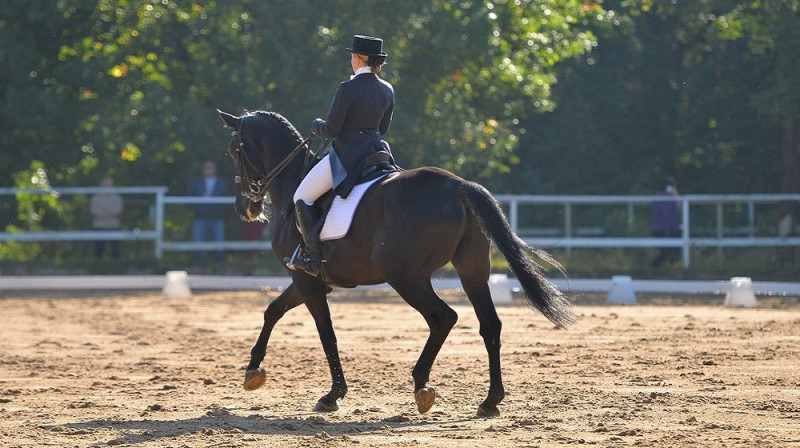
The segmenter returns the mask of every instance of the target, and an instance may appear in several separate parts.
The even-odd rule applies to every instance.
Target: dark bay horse
[[[266,383],[266,372],[259,366],[265,357],[270,334],[277,322],[287,311],[304,304],[314,319],[329,366],[332,382],[331,390],[318,401],[315,411],[335,411],[347,390],[326,295],[336,286],[343,287],[387,283],[425,319],[430,331],[422,352],[412,371],[415,399],[419,412],[426,413],[434,403],[436,391],[427,385],[434,360],[457,319],[457,314],[434,291],[430,278],[437,269],[451,262],[478,317],[481,335],[488,353],[490,384],[487,397],[478,407],[478,416],[499,416],[498,406],[505,394],[501,374],[500,351],[501,325],[489,289],[491,241],[500,249],[521,284],[528,302],[557,326],[566,326],[577,320],[569,301],[546,277],[532,255],[561,268],[546,252],[528,246],[513,232],[496,200],[485,188],[439,168],[424,167],[404,171],[379,181],[367,191],[356,213],[349,233],[342,239],[323,242],[321,249],[325,262],[324,276],[314,277],[299,271],[288,271],[294,282],[265,309],[263,327],[251,354],[245,377],[244,388],[251,391]],[[226,126],[234,130],[228,151],[237,174],[235,209],[242,219],[250,221],[261,218],[267,193],[276,207],[272,247],[279,260],[289,257],[301,240],[290,205],[294,191],[304,173],[304,158],[297,155],[307,150],[300,134],[283,116],[272,112],[255,112],[239,117],[218,111]]]

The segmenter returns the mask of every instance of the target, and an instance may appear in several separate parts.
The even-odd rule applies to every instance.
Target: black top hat
[[[385,57],[388,55],[383,50],[383,40],[379,38],[361,35],[354,35],[352,47],[345,48],[348,51],[369,56],[376,56]]]

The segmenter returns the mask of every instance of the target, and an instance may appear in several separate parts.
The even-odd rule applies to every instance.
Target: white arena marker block
[[[187,273],[186,271],[168,271],[166,274],[165,282],[162,293],[164,299],[186,299],[191,298],[192,294],[188,284]]]
[[[730,279],[731,285],[731,290],[726,293],[724,305],[727,307],[745,307],[750,308],[758,306],[752,286],[751,278],[747,277],[734,277]]]
[[[490,292],[494,303],[497,304],[512,304],[512,295],[510,285],[506,274],[490,274],[489,281]]]
[[[611,287],[607,296],[606,304],[636,304],[636,297],[632,282],[632,278],[629,276],[612,276],[611,283]]]

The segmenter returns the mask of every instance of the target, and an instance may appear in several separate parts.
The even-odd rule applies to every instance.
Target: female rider
[[[354,74],[350,79],[339,84],[325,120],[317,118],[312,123],[312,132],[323,137],[333,139],[332,151],[311,170],[298,187],[293,197],[297,222],[305,244],[305,250],[288,261],[287,267],[294,270],[300,269],[314,276],[319,274],[322,262],[319,252],[319,229],[315,229],[318,218],[312,206],[319,197],[332,188],[338,196],[345,198],[356,183],[361,162],[368,156],[378,151],[388,150],[381,138],[389,131],[395,102],[393,85],[377,77],[388,55],[383,51],[383,39],[355,34],[351,48],[346,48],[351,54],[351,66]]]

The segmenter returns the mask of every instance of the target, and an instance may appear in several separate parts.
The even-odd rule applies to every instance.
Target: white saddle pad
[[[322,241],[342,238],[347,234],[357,207],[366,192],[374,183],[383,179],[387,176],[385,175],[370,181],[356,185],[351,191],[346,199],[336,196],[333,201],[331,208],[326,217],[320,235],[320,240]]]

